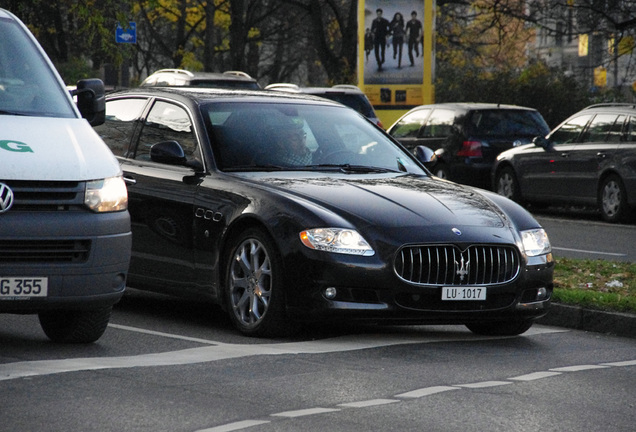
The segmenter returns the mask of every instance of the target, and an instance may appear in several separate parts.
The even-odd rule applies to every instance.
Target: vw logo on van
[[[14,197],[13,192],[6,184],[0,183],[0,213],[3,213],[9,210],[12,206],[14,201]]]

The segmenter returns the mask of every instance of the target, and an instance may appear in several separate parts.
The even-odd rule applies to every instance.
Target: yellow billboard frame
[[[357,66],[358,86],[367,96],[371,102],[384,126],[388,127],[403,114],[413,107],[424,104],[434,103],[435,96],[434,91],[435,55],[434,47],[436,6],[434,0],[404,0],[396,2],[395,0],[358,0],[358,61]],[[388,11],[392,11],[396,3],[404,5],[405,13],[400,15],[408,14],[410,9],[423,11],[422,30],[423,37],[422,48],[421,82],[419,75],[415,75],[415,82],[412,73],[406,82],[400,82],[400,76],[394,76],[390,78],[383,78],[391,75],[390,71],[377,72],[370,80],[370,75],[374,73],[371,69],[376,67],[373,58],[374,54],[365,52],[365,31],[370,28],[369,23],[378,8]],[[408,71],[408,58],[404,57],[405,65],[402,70]],[[383,71],[380,63],[377,71]],[[392,16],[385,16],[390,21]],[[383,80],[387,82],[377,82]]]

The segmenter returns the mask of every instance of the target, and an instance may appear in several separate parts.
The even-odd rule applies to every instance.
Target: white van
[[[0,9],[0,145],[0,313],[38,314],[44,333],[55,342],[91,343],[103,335],[110,318],[112,307],[123,295],[130,256],[131,242],[130,219],[127,208],[127,191],[118,162],[90,125],[102,124],[104,117],[104,86],[100,80],[83,80],[77,83],[77,107],[48,57],[24,24],[10,12]]]

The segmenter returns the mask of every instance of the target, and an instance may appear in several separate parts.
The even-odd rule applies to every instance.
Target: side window
[[[150,149],[154,144],[165,141],[176,141],[181,145],[188,159],[199,159],[197,142],[192,123],[185,109],[177,105],[161,101],[155,102],[146,119],[143,126],[134,157],[135,159],[150,160]]]
[[[391,133],[394,138],[417,138],[419,132],[431,110],[429,109],[423,109],[412,113],[401,120],[392,131]]]
[[[625,122],[627,116],[623,115],[619,115],[616,121],[610,130],[607,137],[607,141],[615,143],[615,142],[619,142],[623,140],[623,126]]]
[[[133,99],[119,99],[106,102],[106,112],[105,123],[94,128],[111,150],[115,156],[127,157],[129,146],[135,126],[147,102],[146,98],[137,98]]]
[[[631,116],[628,125],[628,129],[626,139],[626,141],[631,142],[636,142],[636,117]]]
[[[453,125],[455,114],[453,110],[437,109],[436,108],[430,116],[422,133],[422,137],[427,138],[443,138],[452,135],[453,129]]]
[[[576,142],[584,128],[592,116],[591,114],[574,117],[576,118],[571,119],[556,130],[550,135],[550,140],[555,144],[564,144]]]
[[[617,114],[597,114],[592,120],[581,140],[581,142],[605,142],[611,129],[617,121]],[[619,129],[619,139],[620,137],[620,127]]]

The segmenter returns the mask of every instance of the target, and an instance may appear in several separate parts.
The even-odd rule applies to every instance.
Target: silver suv
[[[257,81],[245,72],[237,71],[228,71],[221,73],[199,72],[193,72],[181,69],[161,69],[148,76],[140,85],[141,87],[180,86],[211,88],[230,88],[257,89],[261,88]]]

